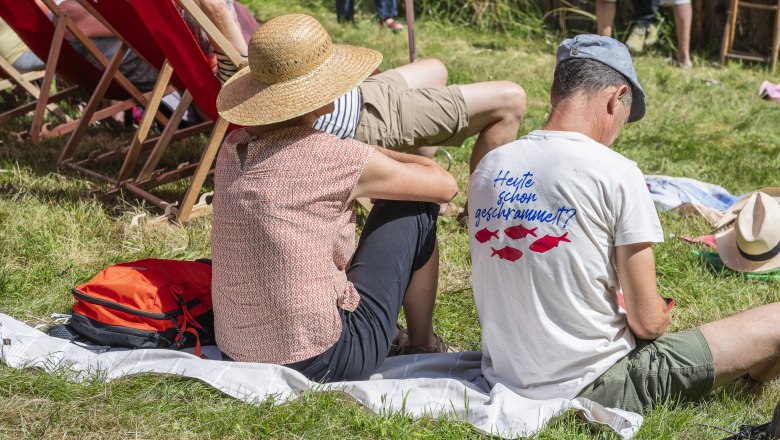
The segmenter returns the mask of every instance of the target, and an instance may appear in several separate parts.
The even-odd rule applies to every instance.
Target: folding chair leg
[[[193,206],[198,197],[201,188],[210,170],[227,130],[229,123],[222,118],[218,118],[214,128],[195,172],[179,207],[176,211],[179,222],[184,223],[190,218]]]
[[[125,159],[115,184],[119,185],[124,181],[130,178],[141,151],[143,143],[146,139],[172,75],[173,69],[166,60],[161,68],[157,79],[140,124],[135,134],[125,157]],[[170,119],[168,125],[171,126]]]
[[[22,74],[16,69],[4,58],[0,56],[0,69],[4,71],[15,83],[35,99],[40,100],[40,91],[28,78],[34,78],[39,75],[39,72],[30,72],[35,75]],[[58,106],[53,103],[46,105],[46,109],[62,121],[67,123],[70,119]]]
[[[63,149],[57,163],[62,164],[66,161],[72,159],[77,144],[84,135],[91,122],[93,114],[97,111],[98,107],[113,79],[114,74],[118,71],[121,62],[127,50],[127,46],[123,43],[117,51],[100,80],[82,115],[77,127],[72,133],[68,141]],[[58,28],[61,23],[58,22]]]
[[[188,89],[182,96],[180,101],[170,118],[169,123],[164,129],[137,178],[137,181],[144,181],[150,178],[152,174],[155,170],[165,151],[172,140],[185,113],[192,102],[193,98]]]
[[[42,82],[30,132],[33,142],[38,142],[40,139],[40,135],[43,124],[43,119],[56,67],[62,46],[66,28],[66,20],[59,19],[55,28],[52,44],[46,64],[46,73]],[[67,18],[67,13],[63,12],[65,18]]]
[[[35,109],[37,105],[37,100],[36,102],[20,105],[17,107],[4,113],[0,114],[0,122],[14,118],[25,114]],[[62,100],[73,95],[77,94],[79,90],[78,86],[73,86],[49,96],[49,100],[53,102]]]

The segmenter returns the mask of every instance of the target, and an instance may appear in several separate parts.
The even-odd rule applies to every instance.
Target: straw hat
[[[304,14],[288,14],[276,17],[263,24],[253,35],[248,45],[248,66],[238,72],[225,83],[218,96],[216,104],[218,112],[226,121],[245,126],[264,125],[289,120],[327,105],[354,88],[372,73],[382,60],[380,52],[365,48],[343,45],[334,45],[328,33],[316,19]]]
[[[720,258],[727,267],[735,271],[759,273],[771,271],[780,267],[780,188],[765,188],[752,193],[735,203],[723,216],[716,227],[716,242]]]

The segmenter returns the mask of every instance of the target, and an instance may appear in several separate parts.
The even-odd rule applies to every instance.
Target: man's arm
[[[671,314],[667,309],[665,301],[659,296],[657,290],[654,257],[650,242],[616,246],[616,260],[617,270],[623,292],[629,328],[636,337],[646,340],[653,340],[665,333],[671,321]]]
[[[420,201],[442,203],[450,201],[457,193],[457,184],[454,178],[445,170],[433,161],[425,157],[395,152],[375,146],[376,153],[372,155],[362,173],[351,195],[351,200],[361,197],[368,197],[377,199]]]

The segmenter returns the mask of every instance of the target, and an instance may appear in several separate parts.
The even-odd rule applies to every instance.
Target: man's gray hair
[[[608,87],[619,87],[625,84],[630,91],[621,99],[623,105],[630,108],[632,104],[632,96],[633,88],[632,84],[625,76],[603,63],[588,58],[570,58],[561,62],[556,66],[551,93],[554,100],[564,99],[580,92],[590,95]]]

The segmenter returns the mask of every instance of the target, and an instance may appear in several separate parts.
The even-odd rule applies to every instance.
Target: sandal
[[[399,355],[419,354],[423,354],[442,353],[450,352],[450,348],[438,335],[434,334],[435,338],[435,342],[434,346],[430,347],[405,346],[400,349]]]
[[[387,356],[388,357],[396,356],[400,354],[404,347],[408,346],[409,337],[406,329],[399,324],[395,325],[397,327],[395,336],[391,343]]]

